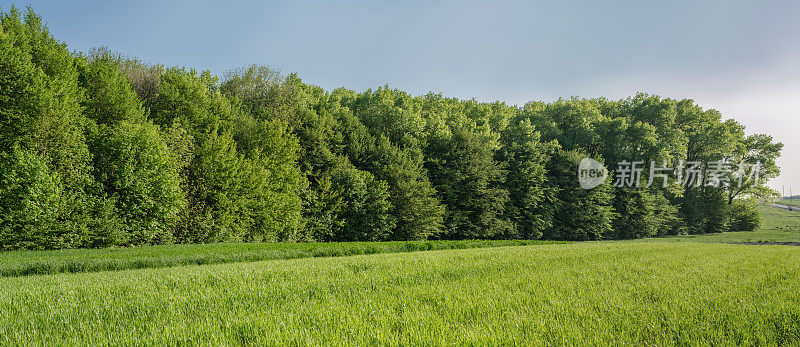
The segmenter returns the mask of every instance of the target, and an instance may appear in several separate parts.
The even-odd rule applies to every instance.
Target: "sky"
[[[745,125],[749,133],[768,133],[785,145],[779,164],[783,173],[769,185],[781,192],[800,194],[800,16],[800,1],[728,1],[488,1],[484,2],[444,1],[229,1],[0,1],[0,8],[30,6],[42,16],[57,39],[66,42],[71,50],[84,51],[101,46],[153,63],[208,69],[219,76],[229,69],[255,64],[267,65],[284,73],[296,72],[303,80],[329,90],[341,86],[360,91],[385,85],[418,95],[433,91],[452,97],[485,101],[500,100],[519,105],[532,100],[550,101],[573,96],[621,99],[643,92],[676,99],[691,98],[705,108],[714,108]]]

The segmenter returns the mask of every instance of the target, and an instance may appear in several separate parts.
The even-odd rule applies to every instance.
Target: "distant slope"
[[[689,235],[670,238],[672,240],[679,240],[705,242],[741,243],[754,242],[800,242],[800,212],[796,212],[769,206],[759,206],[759,210],[762,218],[762,225],[758,230],[750,232],[730,232],[699,235]]]

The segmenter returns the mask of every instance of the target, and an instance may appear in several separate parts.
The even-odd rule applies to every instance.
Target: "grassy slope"
[[[418,242],[382,242],[378,243],[362,242],[349,243],[239,244],[173,245],[91,250],[27,251],[0,252],[0,277],[63,273],[87,272],[211,264],[299,258],[399,252],[420,250],[457,249],[547,243],[540,241],[422,241]],[[759,231],[683,236],[676,238],[648,240],[660,242],[665,241],[673,242],[688,241],[711,242],[800,241],[800,213],[761,206],[761,212],[764,217],[764,225]]]
[[[313,343],[318,344],[433,343],[526,344],[533,342],[552,344],[620,344],[765,343],[788,344],[800,339],[800,247],[732,245],[718,242],[795,241],[800,233],[800,213],[763,207],[764,225],[760,231],[660,239],[544,245],[303,259],[72,274],[56,274],[0,278],[0,343],[157,344],[185,342],[217,344]],[[87,264],[119,259],[120,264],[160,265],[203,264],[207,253],[226,261],[288,258],[292,253],[308,256],[374,253],[372,247],[384,247],[389,252],[429,247],[427,242],[378,244],[222,245],[171,246],[113,250],[49,252],[12,252],[0,254],[0,270],[35,258],[58,265],[69,259],[91,259]],[[453,247],[454,243],[430,243],[430,248]]]
[[[452,249],[550,243],[545,241],[495,241],[468,240],[462,241],[367,242],[333,243],[294,243],[288,244],[270,243],[236,244],[173,245],[110,249],[43,251],[22,251],[0,252],[0,277],[77,272],[88,272],[148,268],[157,268],[186,265],[195,265],[285,259],[399,252],[423,250]]]
[[[777,202],[779,203],[792,206],[800,207],[800,199],[781,199]]]
[[[701,243],[596,242],[555,245],[543,245],[274,261],[77,274],[0,278],[0,344],[13,343],[143,344],[192,343],[221,344],[362,344],[457,343],[500,344],[617,344],[770,343],[784,344],[800,340],[800,248],[789,246],[755,246]]]
[[[751,232],[733,232],[699,235],[689,235],[666,239],[670,241],[720,242],[731,243],[756,242],[800,242],[800,212],[797,212],[765,206],[759,206],[759,211],[762,217],[762,225],[757,231]],[[654,239],[660,241],[665,239]]]

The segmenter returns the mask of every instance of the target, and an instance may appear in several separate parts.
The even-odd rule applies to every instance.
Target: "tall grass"
[[[327,257],[429,250],[475,248],[548,243],[544,241],[503,240],[499,241],[475,240],[457,241],[360,242],[330,243],[268,243],[234,244],[172,245],[112,249],[41,251],[22,251],[0,252],[0,277],[86,272],[196,265],[314,257]]]
[[[231,345],[373,345],[377,344],[580,345],[617,345],[792,344],[800,339],[800,248],[787,246],[754,246],[684,242],[661,243],[637,242],[602,242],[369,255],[338,258],[319,258],[93,273],[1,278],[0,288],[0,344],[161,345],[192,344]]]

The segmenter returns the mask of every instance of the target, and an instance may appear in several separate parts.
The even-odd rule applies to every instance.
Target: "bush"
[[[731,231],[755,231],[760,226],[761,222],[760,214],[757,210],[757,205],[755,202],[747,200],[734,200],[730,207],[729,213],[728,230]]]

